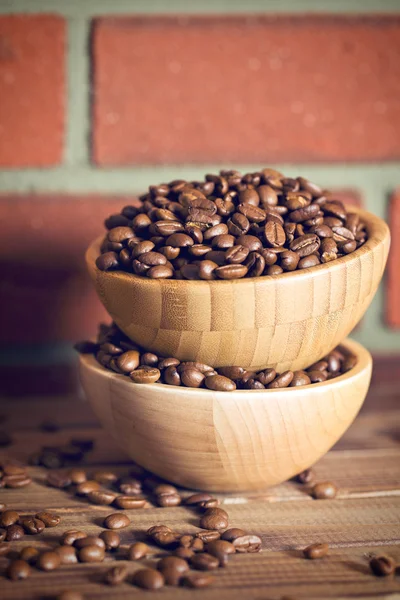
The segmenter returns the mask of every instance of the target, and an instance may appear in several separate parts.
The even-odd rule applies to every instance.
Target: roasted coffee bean
[[[261,539],[257,536],[252,534],[248,535],[247,534],[242,536],[236,537],[232,541],[232,543],[238,553],[254,553],[259,552],[262,543]]]
[[[32,546],[25,546],[21,551],[19,557],[20,559],[25,561],[29,563],[30,564],[35,564],[36,561],[40,553],[38,549]]]
[[[311,383],[319,383],[325,381],[327,378],[327,374],[325,371],[317,370],[310,370],[312,371],[307,371],[307,374],[310,379]]]
[[[345,373],[350,370],[355,366],[357,362],[357,358],[353,355],[348,355],[344,360],[342,364],[342,372]]]
[[[196,533],[196,538],[198,538],[205,543],[211,542],[221,538],[221,534],[220,531],[216,530],[207,530],[205,531],[201,531]]]
[[[329,548],[328,543],[316,543],[307,547],[303,550],[303,554],[305,558],[310,559],[318,559],[322,558],[328,554]]]
[[[177,506],[181,504],[181,497],[176,493],[164,493],[162,494],[158,494],[156,498],[158,506],[165,507]]]
[[[148,555],[150,551],[148,545],[142,542],[136,542],[129,547],[128,554],[129,560],[140,560]]]
[[[78,591],[74,590],[66,590],[59,595],[57,596],[57,600],[85,600],[85,599],[82,593]]]
[[[105,528],[114,530],[117,529],[121,529],[127,527],[131,522],[128,516],[124,514],[118,513],[112,513],[105,518],[104,523]]]
[[[298,264],[298,269],[301,269],[310,268],[319,264],[320,264],[319,258],[315,254],[311,254],[311,255],[301,258]]]
[[[24,530],[23,527],[17,524],[13,524],[7,527],[6,528],[6,541],[15,541],[23,538],[24,534]]]
[[[31,573],[31,569],[28,563],[25,560],[17,559],[12,561],[9,565],[7,569],[7,576],[10,580],[15,581],[27,579]]]
[[[396,568],[396,564],[394,560],[389,556],[383,555],[378,555],[380,556],[373,557],[370,561],[369,565],[371,570],[376,576],[380,577],[384,577],[389,576],[393,574]]]
[[[282,225],[272,220],[268,220],[265,226],[264,233],[267,244],[272,247],[279,247],[284,245],[286,239],[286,235]]]
[[[75,541],[79,539],[85,538],[87,537],[87,533],[82,531],[76,530],[68,530],[63,533],[60,544],[70,546],[74,545]]]
[[[44,512],[40,512],[35,515],[36,518],[41,520],[44,524],[46,528],[50,528],[55,527],[60,523],[61,519],[61,517],[52,513]]]
[[[77,495],[81,495],[85,496],[91,493],[96,492],[100,490],[100,485],[97,481],[93,480],[87,480],[77,485],[76,492]]]
[[[228,555],[236,553],[236,548],[231,542],[224,540],[218,540],[212,541],[207,544],[207,552],[212,555],[219,559],[219,566],[223,567],[226,566],[228,559]]]
[[[104,550],[105,550],[105,543],[103,539],[99,537],[95,536],[86,536],[88,537],[78,539],[74,543],[74,545],[78,550],[87,546],[90,546],[95,545]]]
[[[289,386],[293,380],[294,374],[292,371],[286,371],[276,377],[271,383],[269,383],[267,387],[270,389],[285,388]]]
[[[312,233],[308,234],[305,234],[298,237],[293,240],[290,245],[290,249],[295,252],[301,257],[308,256],[313,253],[318,249],[320,245],[320,241],[317,235]]]
[[[198,553],[193,556],[190,560],[191,566],[195,569],[205,571],[217,569],[219,565],[219,559],[206,552],[202,553]]]
[[[311,380],[305,371],[294,371],[293,374],[293,378],[290,384],[290,387],[302,386],[311,384]]]
[[[87,497],[92,504],[103,505],[109,505],[113,503],[117,496],[117,494],[111,491],[107,490],[95,490],[88,493]]]
[[[311,483],[313,481],[314,477],[314,472],[310,469],[306,469],[300,473],[296,476],[296,481],[303,484]]]
[[[236,388],[236,384],[230,379],[221,375],[213,375],[205,377],[205,384],[208,389],[216,391],[234,391]]]
[[[154,526],[147,531],[147,535],[149,535],[155,543],[162,547],[167,547],[176,546],[179,539],[179,535],[171,530],[170,528],[164,525]]]
[[[231,264],[229,265],[221,266],[217,268],[214,272],[218,278],[227,280],[243,278],[247,274],[248,270],[246,266],[239,264]]]
[[[245,531],[241,529],[237,528],[231,528],[222,533],[221,538],[221,539],[225,541],[232,542],[236,539],[247,535]]]
[[[334,483],[330,482],[319,482],[313,486],[312,490],[312,494],[315,499],[332,499],[336,497],[338,490]]]
[[[191,506],[197,506],[201,503],[208,500],[212,499],[211,495],[205,492],[200,492],[191,495],[184,500],[184,504]]]
[[[108,570],[105,575],[104,580],[107,584],[113,586],[118,585],[124,582],[128,575],[128,568],[124,565],[117,565]]]
[[[198,589],[205,588],[213,584],[215,578],[205,573],[203,574],[194,574],[186,575],[183,579],[183,584],[190,588]]]
[[[64,472],[58,471],[52,471],[48,473],[46,481],[49,486],[61,489],[66,488],[70,486],[72,482],[68,474]]]
[[[38,558],[36,564],[37,568],[46,572],[56,570],[61,564],[61,560],[60,556],[57,552],[53,551],[46,551],[41,553]]]
[[[45,525],[44,522],[39,519],[34,517],[30,517],[23,520],[21,523],[26,533],[32,535],[36,535],[40,533],[45,529]]]
[[[143,384],[148,384],[155,383],[159,380],[161,376],[161,372],[156,368],[139,368],[128,374],[134,383]]]
[[[61,564],[63,565],[72,564],[76,564],[78,561],[76,550],[73,546],[65,545],[55,548],[55,552],[59,555]]]
[[[278,265],[271,265],[273,266],[269,266],[266,271],[266,275],[274,276],[279,275],[282,273],[283,273],[283,268]]]
[[[166,556],[158,561],[157,565],[157,569],[163,574],[165,581],[166,585],[178,585],[180,580],[189,570],[189,566],[186,560],[183,559],[176,556]]]
[[[97,545],[93,544],[94,545],[89,545],[82,548],[78,550],[78,558],[80,562],[85,562],[92,563],[103,562],[105,554],[105,550]]]
[[[219,506],[219,500],[216,498],[211,498],[202,502],[201,502],[199,506],[203,509],[206,510],[209,508],[214,508]]]
[[[223,509],[217,508],[208,508],[200,520],[200,527],[203,529],[213,530],[217,530],[226,529],[228,526],[228,514]]]
[[[145,569],[141,569],[135,572],[133,576],[132,583],[137,586],[143,589],[155,590],[159,589],[163,587],[165,583],[164,577],[161,572],[151,568],[147,568]]]
[[[0,515],[0,526],[3,527],[8,527],[18,522],[20,515],[16,511],[10,510],[4,510]]]
[[[114,270],[118,268],[119,264],[118,255],[116,252],[106,252],[97,257],[96,262],[96,266],[99,270],[104,271]]]
[[[99,539],[100,539],[104,542],[104,546],[107,551],[116,550],[119,546],[121,541],[118,533],[114,531],[104,531],[99,535]]]
[[[131,350],[126,352],[122,354],[116,359],[116,363],[119,369],[123,373],[129,373],[134,370],[139,366],[140,362],[140,356],[139,352],[135,350]]]
[[[74,468],[76,469],[70,469],[68,473],[69,478],[71,482],[72,483],[77,485],[86,481],[87,481],[87,476],[86,472],[82,469],[78,469]]]
[[[139,509],[144,507],[146,503],[146,499],[138,496],[121,495],[116,497],[114,501],[114,505],[119,508],[124,509]]]
[[[193,388],[197,388],[201,386],[206,376],[199,370],[193,367],[189,367],[182,370],[180,374],[181,381],[183,385]]]
[[[217,263],[214,262],[210,260],[202,260],[198,266],[198,272],[200,279],[207,280],[211,280],[215,279],[214,271],[218,267]]]

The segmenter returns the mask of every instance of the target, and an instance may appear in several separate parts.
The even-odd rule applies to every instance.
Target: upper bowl
[[[205,281],[163,279],[150,279],[121,271],[107,272],[97,269],[95,262],[99,254],[102,237],[95,240],[88,249],[86,255],[87,266],[100,299],[114,321],[129,338],[147,350],[163,356],[172,356],[182,360],[195,360],[216,367],[238,365],[251,369],[275,368],[278,372],[303,369],[327,354],[344,339],[364,315],[377,289],[385,267],[390,243],[389,228],[383,220],[368,212],[354,208],[365,224],[369,239],[355,252],[331,262],[307,269],[278,275],[225,281],[221,280]]]

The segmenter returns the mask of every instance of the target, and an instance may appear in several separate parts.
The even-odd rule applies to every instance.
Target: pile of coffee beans
[[[96,262],[97,268],[104,271],[122,270],[155,279],[171,278],[192,280],[235,279],[265,275],[273,276],[326,263],[353,252],[367,240],[366,228],[356,213],[348,212],[341,201],[304,177],[290,178],[273,169],[265,168],[259,172],[243,174],[235,170],[220,171],[219,175],[208,174],[203,181],[174,180],[167,184],[151,185],[147,193],[140,197],[142,204],[138,207],[125,205],[120,214],[111,215],[105,222],[108,232],[101,246],[101,253]]]
[[[198,362],[188,361],[182,362],[173,357],[165,358],[150,352],[145,352],[127,338],[116,325],[112,324],[108,327],[101,324],[97,343],[89,342],[81,342],[75,346],[80,353],[93,353],[101,365],[119,374],[126,375],[135,383],[143,384],[156,382],[192,388],[206,388],[211,390],[228,392],[237,389],[255,390],[260,389],[274,389],[307,385],[322,382],[338,376],[352,369],[357,361],[355,356],[347,353],[339,346],[324,358],[304,370],[293,371],[289,370],[279,374],[272,368],[256,372],[237,366],[215,368]]]
[[[7,509],[5,505],[0,504],[0,556],[7,554],[10,548],[6,542],[19,541],[26,535],[37,535],[43,532],[45,528],[52,528],[57,526],[61,520],[60,516],[44,511],[31,515],[21,515],[16,511],[11,509]]]

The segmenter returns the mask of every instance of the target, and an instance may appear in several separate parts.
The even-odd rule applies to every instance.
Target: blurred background
[[[103,219],[132,201],[151,184],[178,178],[196,179],[222,168],[237,168],[246,172],[270,165],[290,176],[301,175],[335,190],[344,201],[364,207],[389,221],[394,239],[386,277],[372,305],[353,336],[371,350],[376,358],[375,378],[395,400],[400,379],[400,6],[399,0],[325,0],[238,1],[234,0],[136,0],[1,0],[0,5],[0,253],[1,260],[0,363],[2,392],[8,395],[74,393],[78,386],[72,342],[95,335],[99,321],[108,321],[85,272],[83,253],[89,242],[103,230]]]

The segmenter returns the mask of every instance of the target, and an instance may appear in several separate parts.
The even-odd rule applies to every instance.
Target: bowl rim
[[[139,384],[135,383],[126,376],[110,370],[98,363],[93,354],[79,354],[80,368],[91,370],[102,376],[112,380],[117,381],[121,384],[129,387],[132,392],[144,389],[150,391],[158,392],[162,389],[163,393],[175,395],[183,393],[187,395],[191,393],[203,396],[204,400],[216,397],[219,399],[229,399],[232,394],[237,395],[241,395],[245,394],[248,399],[247,393],[256,394],[280,394],[301,391],[311,391],[315,392],[325,386],[341,385],[345,381],[355,377],[372,366],[372,357],[369,351],[361,344],[350,338],[347,338],[339,344],[358,358],[357,363],[351,370],[335,378],[322,382],[300,386],[272,389],[240,390],[236,390],[229,392],[216,391],[205,388],[191,388],[183,386],[175,386],[162,383],[146,384]]]
[[[121,270],[109,271],[100,271],[94,262],[100,254],[99,249],[105,234],[100,235],[91,242],[86,251],[85,258],[88,266],[103,277],[110,277],[127,281],[139,281],[145,285],[168,285],[181,286],[190,284],[195,286],[226,285],[244,285],[253,286],[255,282],[262,283],[275,282],[279,280],[287,280],[289,276],[292,282],[296,277],[297,280],[326,273],[328,269],[331,273],[335,269],[339,269],[344,265],[358,260],[365,254],[372,252],[386,240],[390,241],[390,230],[388,225],[383,219],[368,211],[351,205],[348,212],[354,212],[360,215],[365,224],[368,234],[366,242],[352,253],[329,262],[304,269],[287,272],[276,275],[265,275],[257,277],[247,277],[239,279],[225,280],[182,280],[170,278],[164,279],[154,279]]]

